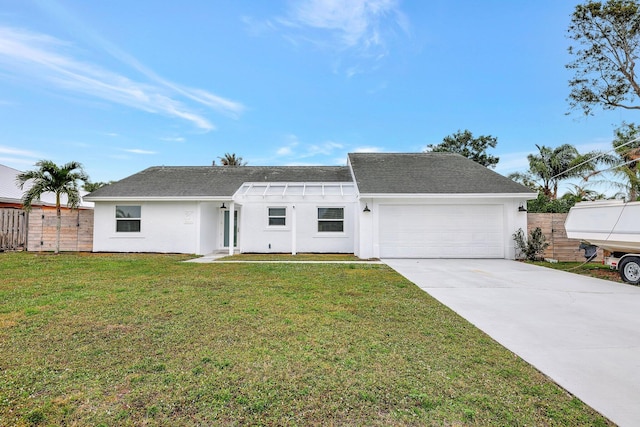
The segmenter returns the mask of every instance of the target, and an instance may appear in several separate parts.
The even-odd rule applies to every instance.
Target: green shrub
[[[531,213],[568,213],[571,208],[575,205],[576,201],[575,199],[566,198],[552,199],[540,192],[536,200],[529,200],[527,204],[527,210]]]
[[[533,261],[542,259],[544,250],[550,245],[546,241],[546,237],[540,228],[537,227],[529,233],[528,239],[525,235],[524,231],[520,228],[517,232],[513,234],[513,238],[516,244],[516,248],[519,252],[519,258],[525,258]]]

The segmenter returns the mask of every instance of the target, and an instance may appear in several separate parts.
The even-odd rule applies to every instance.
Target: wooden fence
[[[0,251],[9,251],[24,250],[27,242],[27,231],[28,227],[27,222],[27,217],[25,213],[22,209],[12,208],[0,208]]]
[[[564,223],[568,214],[552,213],[528,213],[528,233],[537,227],[541,229],[547,240],[550,244],[544,253],[544,257],[561,261],[575,261],[580,262],[585,261],[584,251],[579,248],[581,241],[567,238],[566,231],[564,227]],[[597,257],[592,261],[602,261],[603,257],[603,251],[599,248],[597,252]]]
[[[94,211],[91,209],[80,209],[76,210],[62,209],[62,216],[60,242],[60,251],[92,251],[93,247],[93,225]],[[45,207],[34,208],[29,213],[28,241],[27,248],[28,251],[54,251],[56,242],[56,227],[57,221],[55,208]]]

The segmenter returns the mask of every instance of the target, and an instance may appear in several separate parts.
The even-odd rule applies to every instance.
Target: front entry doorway
[[[229,210],[224,210],[223,239],[223,247],[228,248],[229,246]],[[234,248],[238,246],[238,211],[234,209],[234,225],[233,234]]]

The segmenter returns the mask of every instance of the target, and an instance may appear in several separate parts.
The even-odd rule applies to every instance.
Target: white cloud
[[[282,156],[288,156],[292,154],[293,152],[293,150],[291,146],[286,146],[279,148],[276,152],[277,155]]]
[[[111,54],[143,74],[153,82],[139,82],[91,63],[74,58],[69,52],[74,50],[68,43],[46,35],[13,28],[0,26],[0,67],[7,73],[62,90],[78,93],[148,112],[183,119],[208,132],[216,127],[205,117],[193,111],[181,101],[180,97],[190,100],[222,113],[237,116],[245,109],[242,104],[215,95],[201,89],[185,88],[161,78],[129,56],[109,45]]]
[[[172,142],[182,143],[186,141],[187,140],[183,137],[165,137],[163,138],[159,138],[163,141]]]
[[[5,146],[0,145],[0,154],[7,154],[17,156],[36,158],[40,157],[40,154],[36,152],[32,151],[19,149],[11,147]]]
[[[342,144],[332,141],[327,141],[321,144],[313,144],[308,146],[305,154],[301,157],[310,157],[318,155],[330,155],[337,149],[343,148]]]
[[[44,157],[42,154],[37,152],[8,146],[0,145],[0,163],[20,170],[24,166],[32,166],[39,160]]]
[[[32,160],[10,157],[8,157],[0,156],[0,163],[10,166],[12,165],[16,165],[16,169],[20,169],[17,165],[24,165],[33,166],[37,160]]]
[[[281,37],[294,46],[311,45],[334,56],[331,67],[334,73],[344,73],[348,78],[371,71],[376,68],[375,63],[386,57],[390,51],[393,43],[397,41],[399,34],[410,35],[409,21],[399,7],[399,0],[295,0],[289,2],[289,7],[284,16],[275,18],[262,25],[261,29],[268,28],[270,32],[280,31]],[[256,27],[256,21],[245,19],[245,24],[249,27],[249,31]],[[261,35],[264,30],[256,32]],[[345,59],[335,60],[341,57]]]
[[[294,148],[298,146],[300,142],[297,136],[293,134],[289,134],[285,136],[286,144],[281,147],[277,149],[276,154],[279,156],[292,156],[294,153]]]
[[[358,153],[379,153],[384,151],[385,150],[381,147],[371,146],[365,146],[361,147],[357,147],[353,149],[353,152]]]
[[[124,149],[122,150],[129,153],[146,155],[157,154],[155,153],[157,152],[153,151],[138,149]]]
[[[406,18],[401,12],[397,0],[305,0],[292,3],[287,20],[281,20],[284,24],[294,27],[306,27],[332,33],[342,47],[366,50],[376,47],[381,47],[385,45],[383,26],[389,24],[386,22],[389,17],[393,18],[395,24],[401,27],[404,31],[408,31],[408,22]]]

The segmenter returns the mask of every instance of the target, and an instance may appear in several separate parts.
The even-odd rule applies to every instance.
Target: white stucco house
[[[95,191],[84,199],[95,203],[93,250],[97,252],[157,252],[206,254],[218,251],[248,253],[352,253],[362,258],[515,258],[513,235],[519,228],[526,230],[527,216],[523,206],[537,195],[527,188],[460,155],[447,153],[350,153],[347,166],[250,166],[152,167]]]

